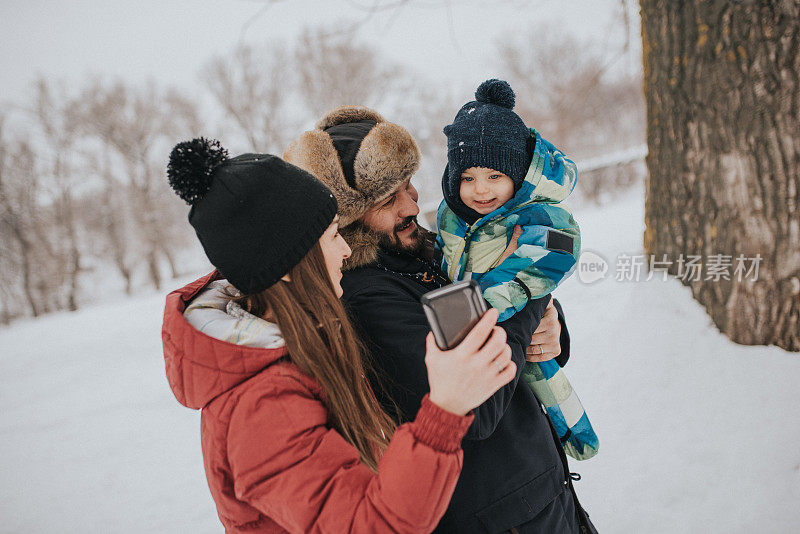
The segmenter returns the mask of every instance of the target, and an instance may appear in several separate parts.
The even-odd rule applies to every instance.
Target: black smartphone
[[[451,284],[424,294],[420,300],[434,336],[438,347],[443,350],[452,349],[462,341],[487,310],[486,302],[484,301],[480,287],[474,280],[468,280]]]

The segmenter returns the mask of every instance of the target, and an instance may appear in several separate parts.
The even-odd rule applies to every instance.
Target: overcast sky
[[[378,47],[389,56],[429,76],[452,78],[454,82],[472,85],[491,76],[496,41],[543,27],[560,35],[571,32],[610,50],[622,43],[625,33],[620,18],[620,0],[582,0],[476,1],[412,0],[407,6],[370,13],[363,6],[373,5],[371,0],[284,1],[270,2],[254,0],[141,0],[124,2],[113,0],[71,0],[62,3],[49,0],[2,1],[0,24],[2,104],[23,103],[35,77],[41,75],[78,84],[88,75],[119,77],[133,82],[153,78],[164,85],[173,85],[190,92],[197,87],[199,67],[213,55],[224,53],[243,42],[263,42],[269,39],[291,39],[305,26],[343,27],[362,20],[355,40]],[[622,68],[636,67],[639,31],[633,30],[631,42],[636,51],[619,62]]]

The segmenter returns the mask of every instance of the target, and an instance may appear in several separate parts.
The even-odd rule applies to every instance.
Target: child
[[[448,164],[442,178],[444,198],[437,215],[438,227],[437,248],[442,251],[442,270],[453,280],[472,278],[480,284],[485,299],[500,312],[499,321],[505,320],[524,308],[529,300],[547,295],[574,270],[580,249],[580,231],[570,212],[561,202],[571,193],[576,181],[576,165],[534,130],[528,128],[514,111],[515,95],[508,83],[493,78],[481,84],[476,92],[476,100],[465,104],[444,131],[448,139]],[[557,363],[551,360],[538,363],[527,362],[522,376],[545,405],[567,453],[577,459],[586,459],[597,453],[598,441],[580,402]],[[518,248],[510,254],[503,254],[513,236],[518,238]]]

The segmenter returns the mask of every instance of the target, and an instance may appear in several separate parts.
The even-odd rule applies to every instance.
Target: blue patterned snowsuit
[[[574,271],[580,252],[580,230],[569,209],[561,203],[575,188],[577,173],[575,164],[534,130],[529,130],[536,140],[531,164],[521,186],[513,198],[496,210],[469,224],[457,216],[444,200],[439,207],[437,215],[438,231],[436,245],[442,252],[442,270],[454,281],[470,277],[478,282],[487,301],[500,312],[499,320],[503,321],[525,307],[528,300],[545,296]],[[596,454],[597,440],[581,404],[563,372],[555,361],[527,364],[523,376],[544,403],[568,453],[579,460]],[[503,261],[499,261],[517,225],[523,227],[515,251]]]

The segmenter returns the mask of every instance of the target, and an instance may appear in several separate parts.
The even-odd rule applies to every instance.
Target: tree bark
[[[800,351],[800,216],[798,205],[800,175],[800,0],[764,1],[702,0],[640,0],[642,22],[644,85],[647,109],[648,172],[644,243],[646,253],[673,262],[668,271],[680,277],[679,257],[702,256],[702,276],[683,280],[720,329],[734,341],[743,344],[774,344],[788,350]],[[757,278],[734,276],[734,267],[741,254],[745,258],[761,257]],[[709,277],[709,267],[718,253],[731,260],[729,279]]]
[[[18,224],[13,224],[12,228],[15,237],[20,247],[21,264],[23,279],[23,290],[33,317],[38,317],[42,311],[34,295],[32,270],[33,270],[31,259],[30,260],[32,246],[30,242],[24,235]]]
[[[67,249],[63,251],[65,274],[68,280],[67,295],[67,310],[72,311],[78,310],[79,279],[82,269],[82,254],[79,243],[77,224],[77,215],[74,205],[73,193],[68,184],[64,184],[65,176],[57,179],[62,181],[58,198],[56,202],[58,222],[66,242],[62,245]],[[55,173],[64,172],[64,164],[56,164]],[[55,157],[59,160],[64,154],[60,154]]]
[[[0,157],[0,209],[0,221],[7,229],[10,236],[17,244],[18,250],[9,254],[19,263],[19,267],[22,272],[22,289],[33,317],[39,317],[41,309],[34,294],[34,283],[33,276],[34,267],[32,258],[33,254],[33,241],[28,238],[23,214],[27,211],[20,207],[16,206],[10,190],[6,190],[4,181],[5,163]],[[4,244],[7,253],[11,246]],[[25,162],[30,162],[32,158],[26,158]],[[1,152],[6,147],[0,147]],[[31,184],[36,184],[35,179]],[[7,273],[3,278],[8,278]]]

